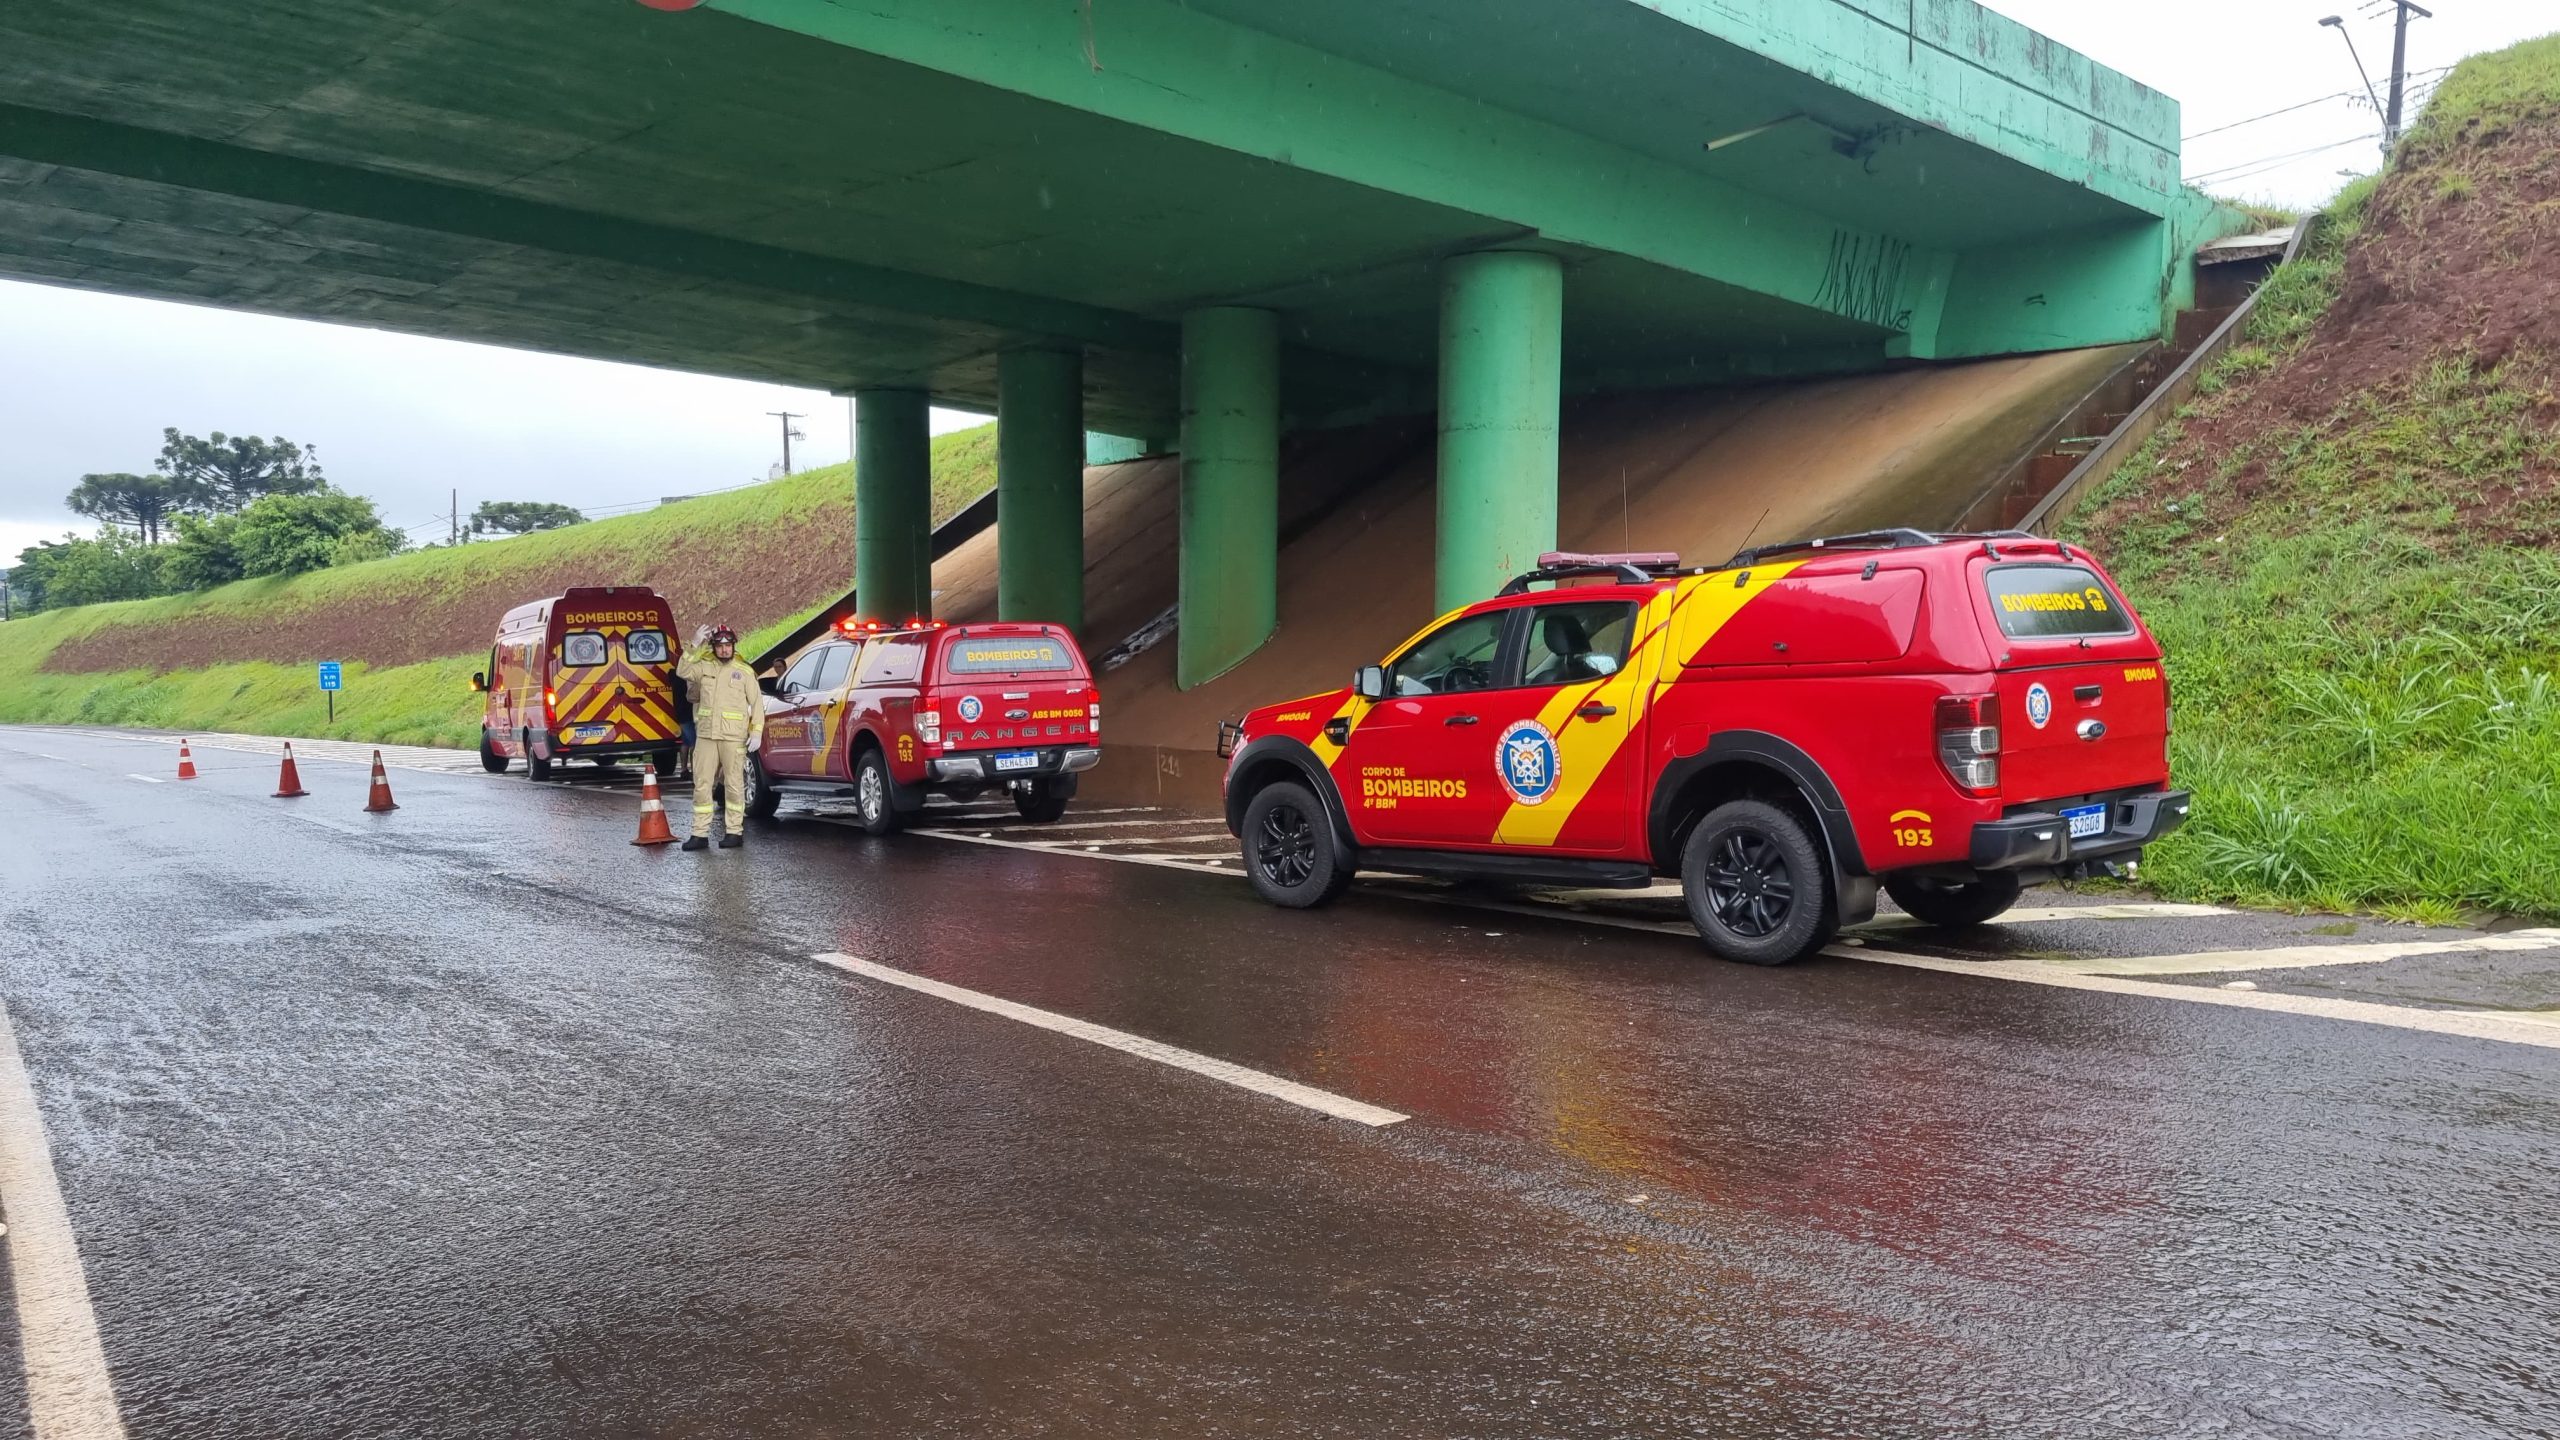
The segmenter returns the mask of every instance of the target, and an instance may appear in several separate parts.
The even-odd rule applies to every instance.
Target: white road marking
[[[2111,976],[2080,974],[2048,962],[1950,960],[1864,947],[1830,947],[1822,953],[1872,963],[2047,986],[2366,1023],[2412,1031],[2560,1049],[2560,1027],[2491,1012],[2431,1010],[2326,997],[2167,984]]]
[[[1074,822],[1068,821],[1041,823],[1017,821],[998,828],[1036,833],[1063,831],[1157,826],[1161,827],[1175,822],[1159,819],[1127,819],[1118,820]],[[983,817],[971,822],[982,825],[994,817]],[[934,818],[934,812],[927,811],[928,818]],[[969,817],[952,817],[956,819],[965,819]]]
[[[2164,902],[2112,902],[2077,906],[2015,907],[1986,923],[1997,925],[2096,920],[2110,921],[2171,918],[2205,918],[2238,913],[2218,906]],[[1931,928],[1913,917],[1898,914],[1882,916],[1857,931]]]
[[[2530,929],[2441,940],[2324,945],[2303,945],[2116,958],[2099,957],[2039,962],[2049,967],[2086,975],[2132,976],[2201,974],[2368,964],[2424,955],[2560,949],[2560,929]]]
[[[1228,1062],[1083,1020],[949,984],[840,953],[827,952],[812,958],[839,969],[1123,1052],[1342,1119],[1376,1127],[1401,1123],[1409,1116]]]
[[[0,1207],[7,1215],[6,1242],[13,1279],[29,1415],[36,1440],[121,1440],[125,1433],[99,1336],[80,1257],[59,1187],[39,1107],[5,1007],[0,1007]]]
[[[127,777],[145,783],[164,783],[161,778],[149,776],[129,771]]]

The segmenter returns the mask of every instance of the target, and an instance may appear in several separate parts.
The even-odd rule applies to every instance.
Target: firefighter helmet
[[[734,647],[738,641],[738,636],[734,628],[724,622],[715,622],[710,631],[709,642],[713,647],[725,643]]]

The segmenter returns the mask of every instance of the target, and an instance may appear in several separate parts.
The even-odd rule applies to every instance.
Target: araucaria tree
[[[303,495],[321,492],[326,483],[314,449],[279,437],[227,436],[219,430],[204,438],[184,435],[173,427],[165,428],[160,467],[167,477],[201,487],[209,509],[235,513],[267,495]]]
[[[190,480],[159,474],[106,473],[85,475],[64,501],[71,511],[113,525],[130,528],[147,544],[159,544],[164,526],[178,515],[200,511],[207,499],[202,486]]]

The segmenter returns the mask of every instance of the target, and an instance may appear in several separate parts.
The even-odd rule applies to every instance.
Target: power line
[[[2184,183],[2192,184],[2241,178],[2236,172],[2246,171],[2253,174],[2261,168],[2272,168],[2283,163],[2351,145],[2376,140],[2378,135],[2369,133],[2317,146],[2278,155],[2267,156],[2184,177]]]
[[[2357,92],[2344,90],[2291,105],[2181,137],[2182,144],[2338,99],[2353,97]]]

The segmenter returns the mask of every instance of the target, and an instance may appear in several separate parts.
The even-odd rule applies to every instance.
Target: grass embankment
[[[2328,209],[2304,256],[2269,281],[2243,343],[2204,377],[2196,397],[2064,527],[2096,549],[2135,596],[2168,650],[2177,713],[2172,765],[2199,800],[2190,828],[2154,849],[2145,877],[2177,897],[2361,910],[2441,922],[2470,911],[2560,915],[2560,426],[2560,36],[2464,62],[2446,82],[2388,176],[2352,187]]]
[[[672,598],[683,626],[718,615],[741,627],[750,653],[843,592],[851,580],[852,468],[847,463],[644,512],[497,542],[426,551],[288,578],[249,581],[197,594],[47,612],[0,626],[0,723],[78,723],[258,733],[457,746],[476,744],[480,701],[466,688],[503,610],[575,584],[646,583]],[[993,426],[938,437],[934,445],[934,515],[939,522],[994,484]],[[343,661],[346,682],[332,723],[311,666],[324,657]]]

